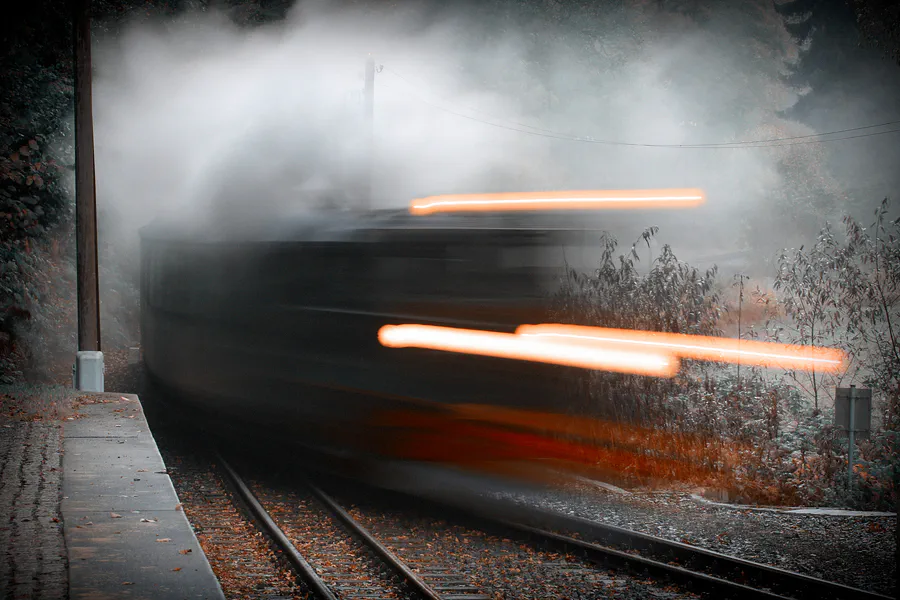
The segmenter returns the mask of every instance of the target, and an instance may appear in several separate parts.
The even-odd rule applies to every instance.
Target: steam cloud
[[[242,218],[303,209],[331,197],[351,204],[358,201],[356,176],[363,157],[361,90],[365,57],[370,53],[386,68],[375,79],[375,206],[403,207],[414,197],[443,193],[592,188],[704,187],[710,191],[711,215],[723,216],[779,183],[772,156],[744,151],[716,152],[598,145],[565,141],[510,130],[525,124],[604,139],[676,144],[729,138],[738,126],[708,112],[744,90],[712,81],[734,70],[739,57],[721,39],[697,34],[636,45],[627,26],[592,39],[588,52],[603,58],[585,62],[583,50],[550,28],[543,55],[528,62],[526,30],[481,36],[487,26],[461,13],[421,28],[417,15],[403,13],[380,17],[349,12],[325,13],[300,4],[282,23],[249,31],[238,29],[219,13],[200,13],[162,24],[136,26],[114,40],[103,41],[96,52],[95,113],[98,196],[101,212],[115,216],[116,228],[129,235],[157,214],[173,214],[182,219]],[[677,65],[690,65],[690,76],[703,77],[691,86],[679,85]],[[765,113],[787,106],[792,97],[783,91]],[[758,72],[756,84],[767,84],[767,74]],[[625,56],[627,69],[611,66]]]
[[[375,76],[374,206],[404,208],[412,198],[436,194],[553,189],[704,187],[709,204],[701,209],[655,216],[599,214],[593,226],[611,230],[627,243],[645,226],[660,225],[662,238],[684,259],[737,249],[742,217],[787,184],[782,164],[793,149],[695,150],[581,143],[555,139],[527,125],[574,135],[649,144],[686,144],[809,134],[811,129],[777,118],[798,96],[778,79],[797,57],[798,45],[776,24],[768,46],[758,43],[733,9],[716,3],[706,28],[632,7],[594,13],[596,26],[573,32],[549,22],[501,31],[475,13],[445,9],[436,17],[409,7],[382,14],[322,9],[320,3],[298,4],[284,21],[250,30],[236,27],[225,15],[211,10],[163,22],[137,24],[94,44],[94,105],[98,206],[101,218],[101,243],[115,249],[116,260],[136,268],[137,229],[161,214],[198,224],[240,224],[257,217],[278,219],[327,202],[358,204],[358,175],[363,159],[362,87],[365,60],[369,52],[384,69]],[[771,239],[772,251],[791,241]]]

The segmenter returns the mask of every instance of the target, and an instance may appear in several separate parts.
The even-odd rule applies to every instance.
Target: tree
[[[653,261],[649,273],[641,274],[636,267],[639,260],[637,244],[642,242],[648,245],[659,229],[653,227],[646,229],[627,254],[616,256],[618,241],[606,232],[600,239],[603,249],[598,266],[591,273],[581,273],[569,268],[557,299],[555,320],[559,322],[627,329],[705,335],[718,334],[719,297],[715,282],[716,268],[703,272],[677,259],[668,245],[664,245],[660,254]],[[577,392],[593,408],[590,412],[618,421],[665,427],[670,424],[676,409],[668,401],[678,384],[672,380],[597,372],[586,374]]]
[[[778,270],[773,287],[779,294],[780,302],[788,317],[786,339],[789,343],[813,346],[830,346],[840,342],[847,330],[846,314],[840,309],[841,273],[835,269],[836,257],[839,253],[839,242],[830,227],[826,226],[821,232],[813,247],[805,251],[803,246],[791,252],[782,251],[777,260]],[[813,401],[814,410],[817,415],[826,385],[837,385],[847,372],[842,372],[836,376],[813,369],[806,371],[789,371],[791,378]]]
[[[851,0],[794,0],[777,6],[785,22],[785,27],[802,47],[798,60],[783,80],[800,94],[795,104],[783,112],[784,118],[801,123],[819,132],[896,120],[896,98],[900,93],[900,77],[896,77],[896,66],[881,60],[873,49],[861,46],[862,37]],[[877,135],[863,139],[824,145],[813,150],[834,180],[835,186],[815,192],[823,199],[828,193],[857,218],[869,214],[868,199],[886,194],[900,181],[893,166],[896,161],[895,135]],[[872,128],[864,133],[872,133],[880,131]],[[829,215],[837,223],[839,215]]]
[[[68,330],[74,327],[72,304],[74,243],[72,236],[73,206],[65,185],[71,169],[71,122],[73,75],[70,2],[38,0],[21,5],[15,16],[2,22],[0,61],[0,382],[8,382],[22,375],[20,368],[50,355],[75,350]],[[94,31],[113,36],[121,25],[142,18],[177,15],[189,9],[205,9],[208,3],[185,0],[160,0],[152,4],[135,0],[127,3],[93,0]],[[232,2],[232,19],[241,24],[258,24],[281,18],[291,3],[287,0],[257,4]],[[121,281],[119,288],[127,288],[131,282]]]
[[[900,66],[900,6],[893,0],[853,0],[859,26],[867,41],[875,47],[883,52],[884,56],[894,61]]]
[[[849,217],[845,218],[847,239],[836,258],[835,268],[840,268],[840,298],[843,308],[847,311],[848,327],[855,342],[853,349],[867,372],[865,381],[868,385],[886,395],[894,404],[899,399],[895,396],[900,388],[900,218],[888,220],[890,204],[886,198],[875,212],[875,219],[869,228],[864,228],[855,220]],[[892,406],[892,412],[900,407]]]

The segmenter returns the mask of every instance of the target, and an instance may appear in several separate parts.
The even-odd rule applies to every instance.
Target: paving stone
[[[57,599],[66,596],[67,580],[67,559],[62,531],[59,520],[60,477],[53,469],[60,469],[60,426],[56,423],[10,421],[0,425],[0,521],[0,597],[39,599]]]

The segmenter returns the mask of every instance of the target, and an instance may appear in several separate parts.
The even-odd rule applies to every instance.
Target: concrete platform
[[[183,511],[147,423],[138,396],[106,394],[106,399],[79,409],[85,417],[65,422],[63,434],[63,469],[61,510],[69,562],[69,596],[71,600],[127,598],[180,599],[225,599],[222,590]]]

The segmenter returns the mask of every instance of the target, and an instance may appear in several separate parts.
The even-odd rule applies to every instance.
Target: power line
[[[434,108],[462,118],[499,128],[537,136],[568,141],[606,145],[636,147],[662,148],[705,149],[730,149],[774,147],[815,144],[883,135],[900,132],[900,128],[877,132],[825,139],[810,139],[900,124],[900,120],[808,135],[730,142],[683,144],[662,144],[636,143],[597,139],[590,136],[577,136],[508,120],[475,108],[459,105],[464,109],[483,114],[499,121],[504,121],[517,127],[487,121],[463,114],[430,102],[417,93],[412,94],[418,100]],[[417,87],[413,83],[390,67],[384,68],[411,87]],[[455,104],[439,96],[433,95],[448,104]]]

